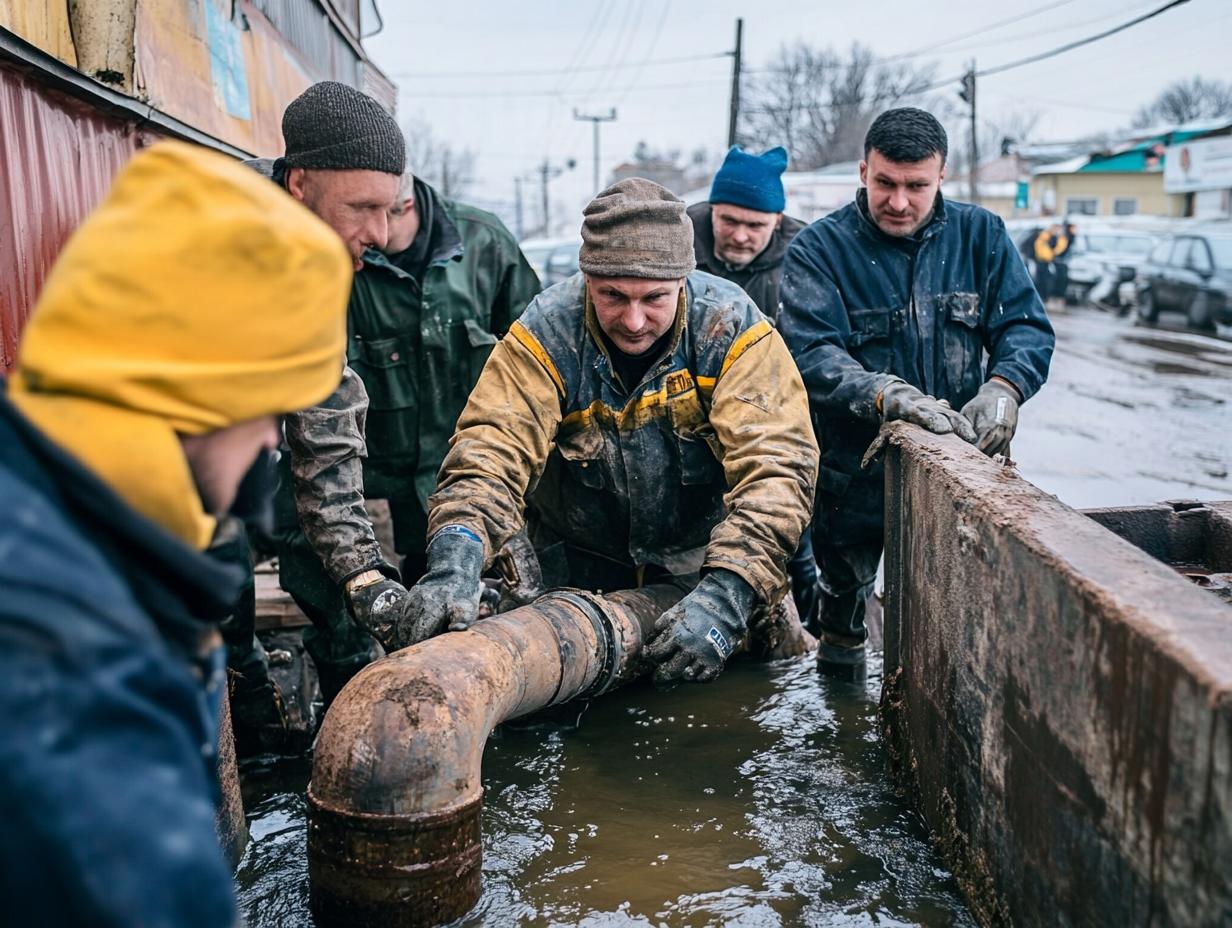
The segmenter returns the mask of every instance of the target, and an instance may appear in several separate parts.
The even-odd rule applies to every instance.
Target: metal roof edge
[[[149,125],[178,138],[205,146],[241,159],[252,158],[253,154],[202,131],[138,99],[116,91],[94,80],[4,28],[0,26],[0,60],[16,64],[21,70],[34,71],[47,84],[103,111],[135,120],[139,126]]]

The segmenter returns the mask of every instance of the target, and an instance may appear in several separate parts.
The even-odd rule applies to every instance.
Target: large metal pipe
[[[599,596],[581,591],[555,591],[524,607],[479,622],[468,631],[438,636],[369,666],[346,686],[329,710],[317,739],[309,791],[309,872],[313,910],[319,926],[416,926],[441,924],[461,917],[477,903],[481,887],[481,758],[489,733],[501,722],[578,697],[597,696],[638,673],[638,656],[658,617],[685,594],[682,586],[662,585]]]

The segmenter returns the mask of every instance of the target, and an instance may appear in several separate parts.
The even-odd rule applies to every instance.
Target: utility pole
[[[598,193],[600,189],[600,122],[614,121],[617,117],[617,112],[615,108],[610,108],[607,114],[582,114],[575,108],[573,112],[574,119],[578,121],[591,121],[593,125],[593,179],[594,193]]]
[[[737,145],[737,126],[739,114],[740,98],[740,80],[742,57],[742,46],[743,18],[738,18],[736,22],[736,35],[734,51],[731,53],[733,57],[732,81],[730,99],[728,138],[728,147]]]
[[[519,241],[524,237],[524,226],[523,207],[522,188],[523,178],[519,177],[514,177],[515,195],[515,230],[516,236]]]
[[[566,160],[562,166],[555,166],[550,163],[549,159],[545,157],[543,161],[536,169],[541,185],[543,228],[543,236],[547,238],[551,234],[550,223],[549,182],[564,172],[575,167],[576,161],[571,158]]]
[[[972,59],[968,70],[961,79],[962,88],[959,92],[959,97],[970,105],[970,158],[969,181],[969,199],[971,203],[979,205],[978,172],[978,149],[976,103],[976,62]]]

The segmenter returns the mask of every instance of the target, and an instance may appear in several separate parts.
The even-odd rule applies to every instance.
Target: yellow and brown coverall
[[[668,347],[637,384],[623,384],[613,367],[580,273],[540,294],[492,352],[462,414],[429,504],[429,535],[448,525],[466,526],[484,543],[487,561],[531,517],[532,537],[543,556],[550,541],[566,548],[570,575],[557,581],[606,589],[638,585],[648,574],[686,576],[708,568],[727,568],[747,581],[765,604],[777,603],[786,589],[785,565],[811,515],[818,456],[801,377],[779,334],[740,288],[703,271],[688,276]],[[578,576],[580,565],[607,564],[616,580],[589,583]]]

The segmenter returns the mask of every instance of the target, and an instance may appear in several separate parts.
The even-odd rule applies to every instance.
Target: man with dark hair
[[[1046,379],[1054,341],[1053,331],[1024,266],[998,217],[980,207],[945,201],[940,194],[947,151],[946,132],[932,115],[910,107],[883,112],[868,130],[856,201],[811,225],[797,236],[786,256],[779,325],[801,371],[808,393],[821,453],[813,537],[822,585],[820,667],[845,674],[864,667],[865,611],[883,545],[883,473],[880,462],[862,470],[860,461],[883,422],[900,418],[937,433],[955,433],[988,454],[1007,453],[1016,425],[1019,405],[1035,393]]]

